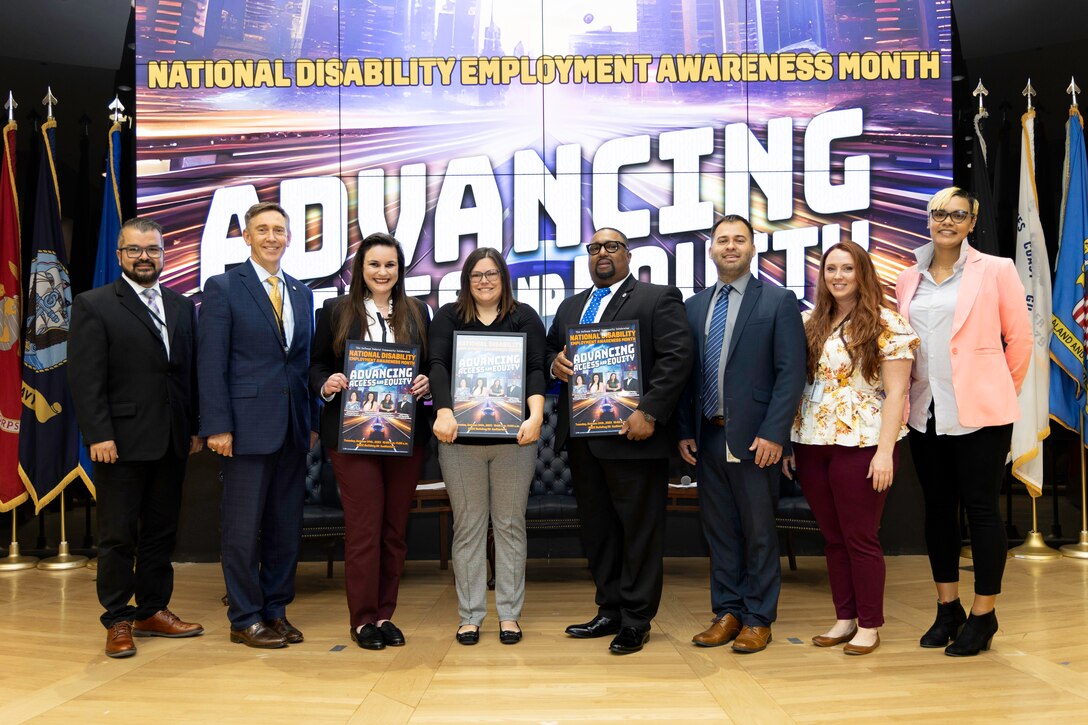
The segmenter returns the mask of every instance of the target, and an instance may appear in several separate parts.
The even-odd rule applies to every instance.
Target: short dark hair
[[[754,241],[754,236],[755,232],[753,227],[749,220],[742,216],[734,214],[723,215],[713,226],[710,237],[714,238],[716,230],[721,224],[738,222],[744,225],[747,229],[749,233],[749,237],[750,241]]]
[[[251,219],[256,216],[269,211],[277,212],[282,215],[289,225],[289,216],[285,210],[278,204],[273,202],[260,202],[251,206],[246,212],[244,216],[244,223],[247,228]]]
[[[145,233],[151,231],[156,231],[161,241],[163,234],[162,226],[154,220],[148,217],[134,217],[124,222],[119,231],[117,242],[119,248],[123,241],[123,237],[125,229],[132,229],[138,232]]]

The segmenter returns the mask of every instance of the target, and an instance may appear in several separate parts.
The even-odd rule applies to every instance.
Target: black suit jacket
[[[748,450],[756,436],[783,445],[786,455],[791,450],[789,434],[805,383],[807,343],[796,297],[791,290],[766,284],[754,276],[747,285],[728,346],[723,395],[725,407],[726,437],[730,452],[739,459],[754,459],[754,453]],[[702,419],[703,356],[705,344],[705,325],[715,287],[712,285],[687,301],[687,318],[695,354],[690,380],[681,403],[678,425],[680,438],[698,440]]]
[[[162,286],[160,304],[165,314],[170,344],[169,360],[158,328],[148,308],[123,277],[112,283],[80,294],[74,300],[70,327],[68,373],[76,415],[86,444],[115,440],[121,462],[158,460],[171,448],[178,457],[187,457],[191,438],[197,431],[197,394],[195,370],[195,310],[192,301]]]
[[[644,441],[631,441],[619,435],[585,437],[592,453],[602,459],[639,459],[668,457],[674,448],[671,420],[692,366],[693,344],[685,320],[682,296],[675,287],[650,284],[628,277],[609,301],[599,320],[603,323],[637,320],[639,324],[641,369],[639,374],[643,381],[643,389],[638,408],[657,418],[654,435]],[[550,370],[555,357],[566,345],[568,327],[578,324],[591,288],[564,300],[559,306],[547,338],[546,370]],[[569,435],[570,413],[568,385],[564,383],[561,387],[555,444],[561,450]]]
[[[309,372],[309,384],[314,395],[321,401],[320,391],[326,380],[334,373],[344,371],[343,355],[336,355],[333,350],[334,332],[341,307],[348,299],[347,294],[325,300],[318,318],[311,353]],[[324,402],[320,420],[320,433],[322,445],[327,448],[337,449],[340,424],[341,393],[337,393],[329,402]],[[416,396],[414,444],[427,445],[431,430],[428,408],[424,408],[424,400]],[[428,357],[423,355],[422,342],[428,333],[426,329],[421,331],[413,330],[410,341],[399,343],[420,346],[420,374],[428,374]],[[357,321],[349,332],[349,339],[358,340],[362,338],[362,325]],[[418,305],[425,326],[428,322],[428,311],[421,302],[413,298],[408,298],[409,303]]]

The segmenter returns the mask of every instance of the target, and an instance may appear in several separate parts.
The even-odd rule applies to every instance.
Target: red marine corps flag
[[[19,435],[22,405],[21,400],[21,371],[19,353],[20,325],[20,224],[15,179],[15,156],[16,122],[9,120],[3,130],[3,156],[0,171],[0,511],[10,511],[28,498],[28,493],[19,475]],[[9,92],[8,107],[10,117],[15,105]]]

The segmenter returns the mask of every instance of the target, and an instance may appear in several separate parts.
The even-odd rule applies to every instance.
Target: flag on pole
[[[16,159],[15,148],[17,124],[10,120],[3,129],[3,165],[0,169],[0,511],[9,511],[28,499],[28,492],[19,475],[19,436],[22,406],[21,395],[21,369],[19,351],[21,316],[19,292],[21,257],[19,210],[15,178]]]
[[[42,146],[34,214],[32,220],[32,247],[26,306],[22,391],[23,405],[19,446],[20,474],[38,512],[73,481],[81,479],[93,493],[94,489],[78,461],[79,437],[67,379],[67,348],[72,296],[61,224],[60,201],[55,162],[55,120],[51,117],[41,126]]]
[[[974,126],[975,132],[973,136],[971,167],[972,173],[971,178],[972,182],[971,191],[979,203],[979,212],[974,229],[974,237],[972,245],[981,252],[999,257],[1001,253],[998,237],[997,208],[988,170],[987,148],[983,134],[981,122],[986,115],[982,110],[974,116]]]
[[[102,213],[97,245],[97,253],[92,287],[96,288],[112,282],[122,276],[116,253],[118,237],[121,225],[121,202],[118,179],[119,175],[121,148],[120,136],[121,124],[115,121],[109,130],[108,139],[108,153],[103,196]]]
[[[1086,156],[1082,117],[1076,107],[1071,107],[1067,124],[1065,161],[1063,168],[1063,189],[1059,247],[1054,284],[1052,334],[1050,340],[1051,378],[1050,401],[1051,417],[1065,427],[1082,434],[1082,444],[1088,445],[1081,419],[1086,406],[1086,382],[1088,378],[1088,362],[1085,355],[1085,344],[1088,339],[1088,297],[1086,293],[1085,274],[1088,263],[1088,160]]]
[[[1013,426],[1011,452],[1013,476],[1025,484],[1033,498],[1041,495],[1043,480],[1042,442],[1049,434],[1049,340],[1051,332],[1052,304],[1049,262],[1038,210],[1038,199],[1035,185],[1034,130],[1035,111],[1030,108],[1022,117],[1022,140],[1015,263],[1020,280],[1024,287],[1032,326],[1033,346],[1027,374],[1019,396],[1021,417]]]

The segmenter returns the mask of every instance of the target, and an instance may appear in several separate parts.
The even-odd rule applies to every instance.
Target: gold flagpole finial
[[[42,100],[42,105],[47,106],[47,120],[53,119],[53,107],[60,104],[51,91],[51,86],[47,86],[47,94]]]
[[[1036,92],[1033,87],[1029,78],[1025,87],[1021,94],[1027,98],[1027,108],[1029,111],[1033,109],[1032,97],[1036,95]]]
[[[8,121],[10,122],[14,121],[14,112],[18,105],[14,100],[12,92],[9,89],[8,99],[4,106],[8,111]]]
[[[110,117],[113,123],[120,123],[128,119],[123,113],[125,108],[117,95],[108,106],[108,108],[111,112]]]
[[[987,115],[984,105],[984,97],[988,96],[989,92],[983,84],[982,80],[980,78],[976,87],[972,92],[972,95],[978,97],[978,103],[979,113],[983,115]]]
[[[1078,108],[1077,95],[1082,90],[1076,85],[1074,77],[1071,77],[1071,82],[1067,88],[1066,93],[1072,95],[1072,108]]]

